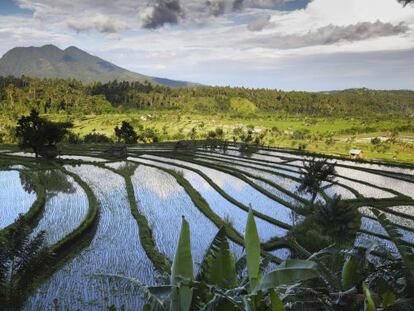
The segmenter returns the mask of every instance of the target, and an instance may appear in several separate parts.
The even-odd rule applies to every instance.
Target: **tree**
[[[0,305],[6,310],[16,310],[22,302],[22,297],[27,289],[33,281],[37,278],[42,267],[48,263],[51,256],[50,252],[44,246],[45,239],[44,232],[41,232],[31,238],[32,230],[21,214],[14,225],[4,233],[0,240]]]
[[[304,193],[308,193],[312,195],[311,202],[313,204],[316,198],[319,191],[321,191],[323,181],[324,182],[333,182],[336,173],[335,168],[335,164],[328,163],[327,159],[316,160],[314,157],[311,161],[303,161],[303,165],[304,169],[301,169],[301,177],[300,184],[297,191]]]
[[[138,139],[138,135],[131,124],[125,121],[123,121],[121,127],[115,127],[115,134],[118,139],[118,142],[122,142],[128,144],[134,144],[136,143]]]
[[[90,134],[85,135],[84,140],[83,138],[84,143],[112,143],[112,140],[104,134],[95,132],[88,133]]]
[[[361,223],[361,216],[357,209],[341,200],[341,196],[337,196],[335,195],[332,201],[317,206],[315,213],[315,221],[321,226],[323,233],[331,238],[334,242],[339,244],[348,243],[353,244],[356,234],[360,227]]]
[[[41,118],[36,110],[32,110],[29,116],[22,116],[18,121],[16,129],[16,137],[19,141],[19,148],[31,148],[37,158],[39,155],[46,156],[56,156],[58,152],[48,152],[56,149],[56,144],[62,141],[68,131],[73,125],[69,122],[65,123],[55,123],[42,118]]]

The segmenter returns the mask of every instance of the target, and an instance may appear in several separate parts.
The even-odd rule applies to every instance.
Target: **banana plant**
[[[310,260],[288,260],[282,263],[269,273],[263,275],[261,267],[267,261],[262,259],[260,242],[253,213],[250,208],[244,238],[246,256],[237,262],[230,249],[225,227],[221,227],[208,249],[200,266],[199,273],[194,278],[190,238],[190,226],[183,216],[180,236],[174,260],[172,265],[169,285],[149,287],[132,278],[121,276],[112,275],[112,277],[119,277],[127,279],[137,285],[143,292],[147,302],[144,308],[145,311],[180,311],[199,310],[208,311],[218,310],[227,311],[240,310],[259,311],[263,310],[284,311],[283,301],[278,294],[278,288],[296,284],[300,282],[319,277],[320,274],[316,263]],[[247,267],[247,278],[238,275],[237,271],[243,266]]]
[[[260,261],[261,256],[260,241],[252,209],[250,208],[246,227],[244,240],[245,244],[247,267],[249,279],[249,293],[245,299],[245,309],[254,311],[266,308],[263,304],[263,295],[270,297],[270,306],[271,310],[280,311],[284,310],[283,304],[275,289],[281,286],[287,286],[311,279],[319,277],[320,274],[316,263],[310,260],[301,260],[293,259],[287,260],[265,275],[260,274]]]

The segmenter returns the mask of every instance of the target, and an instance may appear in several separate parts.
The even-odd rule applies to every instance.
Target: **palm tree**
[[[38,276],[44,264],[46,264],[51,255],[49,251],[44,246],[45,237],[43,232],[38,233],[35,237],[31,237],[31,229],[22,215],[20,215],[15,224],[1,233],[0,240],[0,305],[6,310],[15,310],[23,302],[22,298],[33,280]]]
[[[317,159],[313,158],[309,161],[303,161],[303,169],[301,169],[300,186],[299,184],[298,191],[302,193],[308,193],[312,195],[311,201],[312,205],[314,203],[318,193],[321,191],[323,182],[328,182],[332,183],[334,180],[336,172],[335,169],[335,163],[328,163],[328,159],[315,160]]]
[[[318,204],[315,213],[315,220],[321,227],[325,235],[330,237],[334,242],[340,245],[344,243],[353,244],[357,232],[361,224],[361,216],[357,209],[341,200],[341,196],[337,196],[335,195],[332,201],[328,202],[325,204]]]

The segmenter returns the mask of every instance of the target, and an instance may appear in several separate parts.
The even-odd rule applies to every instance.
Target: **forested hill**
[[[76,47],[72,46],[64,50],[60,49],[53,45],[46,45],[41,47],[20,47],[12,49],[5,54],[0,59],[0,76],[12,76],[19,77],[23,75],[31,77],[44,78],[61,78],[65,79],[72,78],[88,83],[96,81],[106,82],[114,80],[131,81],[136,81],[141,82],[148,81],[152,83],[176,87],[187,86],[189,82],[177,81],[152,77],[129,71],[88,53]]]
[[[18,114],[27,112],[33,107],[44,113],[62,113],[75,114],[104,113],[118,110],[151,109],[155,110],[164,109],[175,109],[185,111],[196,111],[209,113],[224,112],[242,115],[246,115],[263,112],[325,116],[364,116],[372,114],[396,114],[408,116],[414,115],[414,91],[390,91],[359,89],[352,89],[343,91],[314,93],[310,92],[287,92],[278,90],[216,87],[173,88],[147,83],[133,82],[121,82],[97,83],[89,85],[85,85],[78,81],[72,80],[21,78],[10,78],[0,78],[0,112]]]

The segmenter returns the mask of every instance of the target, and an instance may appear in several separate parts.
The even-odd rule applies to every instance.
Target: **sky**
[[[396,0],[0,0],[0,56],[15,46],[38,46],[53,44],[63,49],[69,46],[76,46],[88,52],[129,70],[148,75],[188,81],[209,85],[221,85],[313,91],[332,90],[360,87],[379,89],[414,89],[414,3],[404,6]]]

